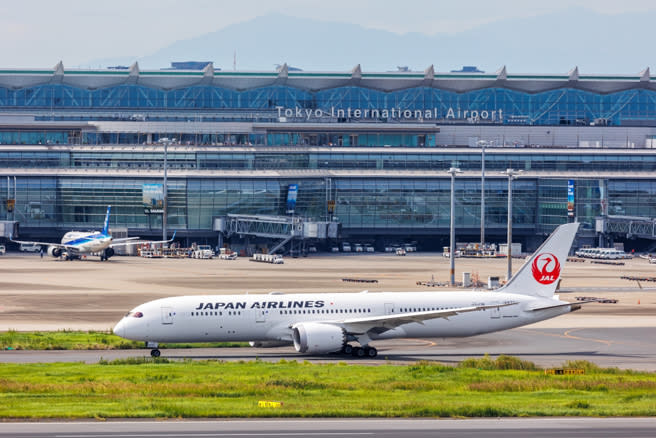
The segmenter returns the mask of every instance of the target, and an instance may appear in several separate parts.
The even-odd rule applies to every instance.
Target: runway
[[[246,437],[250,436],[267,437],[388,437],[425,438],[441,437],[446,438],[481,436],[488,438],[542,438],[561,437],[596,438],[627,436],[635,438],[650,438],[656,435],[656,424],[652,418],[532,418],[528,419],[474,419],[464,420],[442,419],[305,419],[283,420],[279,419],[265,420],[170,421],[94,422],[0,423],[0,437],[62,438],[147,437]]]
[[[256,359],[275,362],[281,360],[305,360],[318,363],[343,361],[362,364],[403,363],[426,360],[455,365],[466,358],[481,357],[488,354],[494,357],[502,354],[514,356],[533,362],[544,368],[562,366],[566,361],[585,360],[593,362],[601,367],[614,367],[646,371],[656,371],[656,327],[580,328],[522,328],[468,338],[400,339],[372,343],[379,349],[379,356],[374,359],[356,359],[349,356],[337,355],[315,356],[298,354],[292,347],[264,348],[231,348],[209,349],[203,348],[162,350],[162,357],[173,359],[219,360],[233,361]],[[103,350],[97,351],[74,350],[70,351],[0,351],[0,362],[24,363],[43,362],[76,362],[97,363],[100,359],[111,360],[123,358],[149,356],[149,350]]]

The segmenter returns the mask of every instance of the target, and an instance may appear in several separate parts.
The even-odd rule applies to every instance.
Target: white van
[[[35,243],[21,243],[19,249],[22,252],[40,252],[42,246]]]

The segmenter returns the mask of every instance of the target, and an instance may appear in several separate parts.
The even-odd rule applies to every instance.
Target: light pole
[[[450,249],[449,253],[450,257],[450,285],[455,287],[455,197],[454,193],[455,179],[455,175],[463,172],[458,168],[451,167],[447,172],[451,175],[450,204]]]
[[[504,173],[508,178],[508,200],[507,227],[507,278],[506,276],[507,281],[510,281],[512,274],[512,205],[512,183],[513,179],[517,178],[522,171],[522,170],[507,169]]]
[[[484,251],[485,241],[485,151],[486,141],[478,141],[482,148],[481,165],[481,213],[480,215],[481,219],[480,239],[481,251]]]
[[[165,140],[164,145],[164,152],[163,175],[163,202],[162,225],[162,240],[165,241],[167,240],[167,167],[168,169],[167,160],[167,147],[169,142]]]

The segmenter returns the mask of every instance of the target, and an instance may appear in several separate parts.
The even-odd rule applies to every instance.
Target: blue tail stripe
[[[109,221],[110,215],[111,205],[108,205],[104,225],[102,230],[102,234],[106,236],[108,235]]]

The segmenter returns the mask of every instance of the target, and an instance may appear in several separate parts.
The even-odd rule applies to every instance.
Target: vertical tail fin
[[[109,221],[110,215],[111,205],[108,205],[106,215],[102,232],[103,235],[108,235]]]
[[[544,297],[549,298],[553,296],[559,282],[560,276],[579,226],[578,222],[559,226],[524,264],[506,285],[497,290],[501,292]]]

